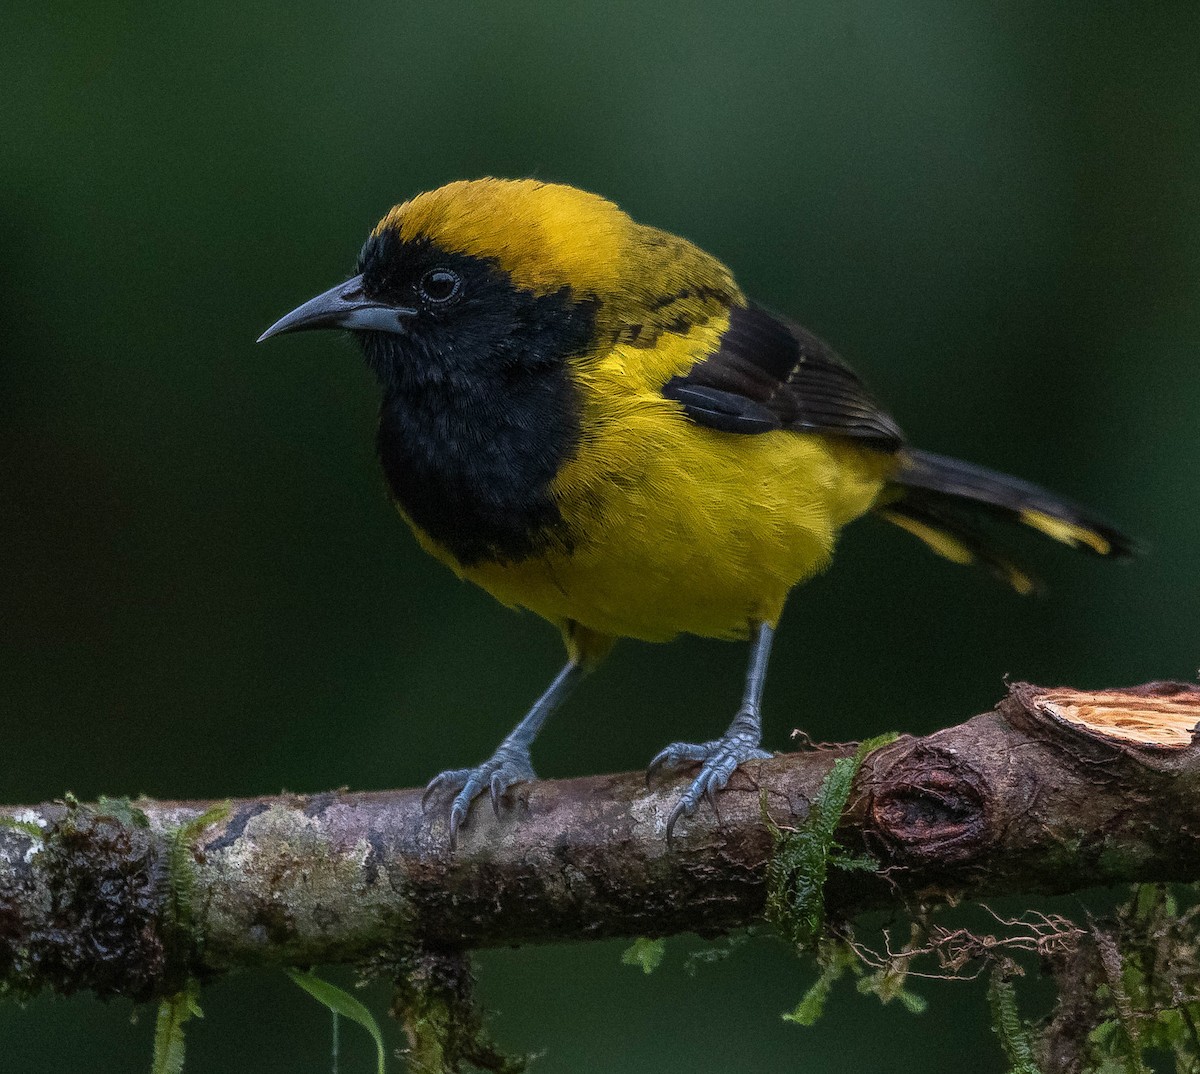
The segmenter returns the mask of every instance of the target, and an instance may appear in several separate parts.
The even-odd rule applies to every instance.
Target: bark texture
[[[185,980],[258,964],[405,962],[417,953],[614,936],[660,936],[686,931],[714,935],[761,920],[775,840],[762,808],[780,828],[801,826],[834,761],[853,752],[852,744],[788,754],[745,766],[718,797],[720,817],[708,810],[680,823],[670,846],[663,835],[683,777],[661,779],[648,789],[640,772],[529,785],[495,818],[487,801],[478,802],[454,852],[448,848],[443,804],[422,813],[419,790],[270,797],[229,802],[52,803],[0,810],[0,991],[78,990],[146,999],[176,992]],[[832,870],[825,892],[829,913],[842,915],[919,900],[1062,892],[1121,881],[1200,881],[1200,744],[1192,733],[1200,717],[1200,686],[1153,682],[1133,689],[1089,693],[1017,684],[994,710],[923,738],[903,737],[869,756],[859,772],[838,836],[841,844],[879,859],[878,873]]]

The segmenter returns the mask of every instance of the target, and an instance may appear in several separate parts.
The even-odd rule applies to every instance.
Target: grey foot
[[[702,799],[706,798],[716,812],[715,793],[726,786],[731,775],[740,764],[753,759],[768,759],[773,755],[759,747],[760,735],[757,727],[738,728],[739,720],[735,719],[734,724],[726,734],[719,739],[700,744],[673,743],[656,755],[647,770],[647,780],[661,769],[673,770],[685,764],[701,763],[700,772],[688,787],[669,816],[666,827],[666,835],[669,842],[672,837],[674,826],[681,817],[693,815]]]
[[[422,797],[423,810],[431,796],[441,791],[457,791],[449,812],[449,840],[451,848],[455,848],[459,829],[465,824],[472,802],[488,790],[495,815],[500,816],[500,800],[512,785],[536,779],[528,751],[502,745],[492,757],[477,767],[444,771],[432,779],[426,787]]]

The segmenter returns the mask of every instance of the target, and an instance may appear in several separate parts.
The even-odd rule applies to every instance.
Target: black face
[[[504,271],[491,260],[441,251],[426,241],[403,242],[393,231],[369,238],[358,259],[364,299],[411,311],[394,329],[353,331],[385,392],[377,446],[392,493],[411,519],[468,565],[483,559],[516,560],[570,540],[549,486],[578,443],[579,407],[568,359],[590,345],[596,302],[577,299],[568,289],[541,296],[516,287]]]
[[[426,241],[404,242],[393,231],[370,237],[358,257],[364,297],[371,301],[414,310],[415,314],[399,323],[400,332],[355,331],[369,363],[385,388],[402,385],[437,368],[467,368],[486,361],[494,346],[520,330],[515,292],[504,276],[486,261],[461,254],[445,254]]]

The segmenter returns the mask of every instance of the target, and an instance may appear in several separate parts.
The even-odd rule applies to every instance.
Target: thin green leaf
[[[294,983],[333,1012],[360,1025],[373,1037],[377,1051],[377,1074],[385,1074],[385,1048],[381,1031],[373,1015],[360,1001],[342,989],[318,977],[312,973],[288,969],[287,973]]]

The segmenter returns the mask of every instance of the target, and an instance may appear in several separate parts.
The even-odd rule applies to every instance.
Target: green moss
[[[100,796],[95,809],[97,814],[111,817],[130,827],[149,829],[150,823],[148,815],[142,810],[134,805],[132,800],[126,797],[111,798],[106,796]]]
[[[645,974],[649,975],[659,966],[663,958],[665,950],[665,942],[661,939],[651,939],[640,937],[622,953],[621,962],[626,965],[639,966]]]
[[[117,995],[138,1001],[185,989],[192,953],[190,897],[195,880],[191,844],[203,828],[221,818],[226,807],[219,807],[169,833],[153,833],[147,814],[128,798],[101,798],[95,806],[85,806],[67,794],[59,819],[46,825],[23,819],[0,818],[0,827],[21,843],[8,852],[20,854],[27,867],[19,882],[0,893],[0,993],[24,999],[46,989],[65,994],[87,989],[104,998]],[[44,908],[33,898],[37,891],[54,892],[53,905]]]
[[[794,830],[785,831],[774,824],[764,810],[764,816],[774,838],[774,849],[767,873],[766,918],[786,939],[804,949],[812,949],[823,934],[825,919],[824,889],[830,867],[845,869],[872,870],[878,866],[873,859],[848,854],[834,839],[847,803],[855,776],[867,755],[896,739],[895,733],[864,741],[852,756],[837,758],[813,800],[804,823]]]
[[[194,935],[194,918],[192,901],[196,883],[194,843],[207,828],[223,820],[231,813],[232,805],[228,800],[211,807],[193,819],[165,833],[167,849],[167,925],[174,932],[178,947],[184,951],[188,960],[194,958],[202,945],[200,938]]]
[[[813,1026],[824,1012],[825,1005],[833,986],[847,971],[861,973],[859,958],[847,944],[827,941],[818,947],[817,958],[820,974],[793,1010],[782,1015],[783,1020],[802,1026]]]
[[[0,827],[25,835],[39,843],[43,840],[43,828],[37,823],[32,821],[20,820],[12,816],[0,815]]]
[[[482,1017],[473,999],[473,979],[466,954],[426,952],[416,956],[400,970],[393,995],[392,1014],[401,1022],[408,1040],[407,1057],[410,1069],[425,1074],[458,1074],[466,1067],[502,1074],[521,1074],[528,1064],[528,1057],[509,1057],[497,1049],[485,1033]]]
[[[1121,1070],[1142,1074],[1149,1069],[1145,1053],[1161,1052],[1173,1056],[1176,1071],[1200,1072],[1200,937],[1196,934],[1199,909],[1194,905],[1196,888],[1182,889],[1192,905],[1181,912],[1176,894],[1164,885],[1146,884],[1134,888],[1130,899],[1120,910],[1114,922],[1093,928],[1091,937],[1097,952],[1093,976],[1095,1027],[1086,1039],[1095,1070]]]
[[[156,1020],[153,1056],[151,1074],[183,1074],[185,1055],[184,1024],[193,1017],[202,1018],[203,1014],[198,1002],[198,983],[190,979],[184,989],[160,1002]]]
[[[767,875],[767,919],[784,937],[802,951],[814,951],[820,972],[815,982],[793,1010],[783,1015],[784,1020],[803,1026],[812,1025],[821,1015],[833,985],[848,973],[857,978],[857,991],[875,995],[885,1004],[896,1000],[913,1014],[925,1011],[925,1000],[905,988],[909,958],[894,958],[868,974],[856,950],[847,941],[826,935],[824,890],[830,869],[875,871],[879,865],[873,858],[853,855],[836,842],[835,835],[850,796],[854,780],[866,756],[897,738],[893,733],[862,742],[853,755],[837,759],[822,782],[803,825],[786,832],[774,824],[764,810],[764,817],[776,842]]]
[[[997,967],[989,981],[988,1000],[991,1011],[993,1030],[999,1038],[1009,1066],[1009,1074],[1041,1074],[1041,1070],[1035,1058],[1035,1048],[1030,1028],[1020,1016],[1017,1006],[1014,986],[1004,967]]]

